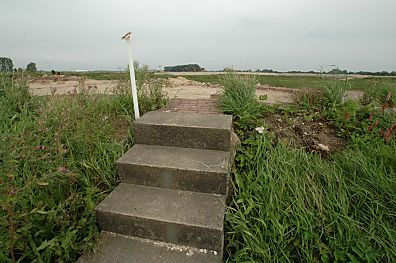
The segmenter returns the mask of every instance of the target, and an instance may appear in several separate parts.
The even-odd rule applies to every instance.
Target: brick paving
[[[217,108],[218,104],[218,100],[216,99],[171,99],[167,106],[161,109],[161,111],[166,112],[189,112],[202,113],[219,114],[223,113]]]

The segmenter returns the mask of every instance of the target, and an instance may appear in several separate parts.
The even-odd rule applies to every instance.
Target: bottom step
[[[213,251],[193,248],[183,246],[137,238],[102,231],[98,249],[93,253],[83,255],[77,262],[80,263],[109,263],[107,262],[122,263],[126,262],[131,263],[184,263],[218,263],[222,262],[222,255]]]

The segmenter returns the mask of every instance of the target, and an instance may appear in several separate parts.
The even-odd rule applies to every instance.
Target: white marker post
[[[138,120],[140,117],[138,102],[137,91],[135,76],[133,60],[131,45],[130,39],[131,37],[131,32],[127,32],[121,39],[126,41],[129,57],[129,66],[130,76],[132,95],[133,99],[134,109],[135,120]]]

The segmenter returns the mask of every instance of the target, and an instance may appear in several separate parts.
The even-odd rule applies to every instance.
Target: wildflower
[[[389,141],[392,130],[389,128],[387,128],[384,135],[385,142],[388,142]]]
[[[58,172],[65,174],[66,173],[70,172],[70,170],[63,166],[59,167],[58,168]]]
[[[17,194],[17,192],[14,188],[12,191],[11,189],[8,193],[9,196],[16,196]]]
[[[37,150],[45,150],[45,146],[39,145],[34,148]]]
[[[388,108],[388,104],[386,103],[385,103],[382,105],[381,112],[383,112]]]
[[[379,123],[379,120],[377,119],[374,125],[374,127],[377,127]]]
[[[385,129],[381,128],[380,133],[381,136],[385,135],[384,134],[384,130]]]
[[[369,117],[368,120],[371,121],[373,116],[373,112],[371,112]]]
[[[345,118],[348,122],[350,115],[350,114],[351,113],[347,112],[345,114]]]
[[[389,101],[391,98],[392,97],[392,93],[390,92],[388,92],[386,97],[385,100],[385,101]]]
[[[258,127],[255,128],[255,129],[258,133],[262,134],[264,132],[265,128],[262,126]]]

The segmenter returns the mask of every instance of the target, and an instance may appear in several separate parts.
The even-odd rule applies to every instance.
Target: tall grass
[[[257,100],[256,91],[257,80],[253,77],[245,76],[241,76],[231,72],[222,76],[221,80],[224,87],[220,95],[219,107],[226,113],[234,116],[236,125],[237,124],[240,129],[244,129],[254,124],[255,120],[263,114],[264,105]]]
[[[115,168],[115,162],[133,142],[133,136],[129,128],[133,118],[132,113],[133,105],[128,91],[122,91],[115,95],[91,95],[85,92],[68,96],[35,98],[30,96],[26,84],[12,85],[9,79],[0,77],[0,220],[0,262],[74,262],[84,250],[94,248],[99,230],[95,219],[94,207],[118,184],[118,177]],[[143,103],[144,110],[148,108],[153,109],[162,105],[150,105],[155,101],[162,101],[163,97]]]
[[[371,145],[366,148],[350,148],[328,160],[324,160],[303,150],[291,149],[280,144],[275,146],[265,136],[257,135],[245,141],[236,158],[238,169],[233,173],[236,190],[232,205],[227,212],[227,248],[230,262],[394,262],[396,258],[396,216],[396,152],[393,145]]]
[[[348,144],[346,149],[328,156],[324,159],[303,149],[295,149],[275,141],[272,133],[264,131],[263,134],[252,133],[253,127],[239,131],[244,139],[236,155],[236,164],[233,174],[234,196],[226,216],[228,262],[396,262],[396,116],[390,108],[393,104],[392,91],[373,93],[376,99],[362,106],[356,101],[344,101],[343,96],[347,83],[334,82],[326,83],[321,92],[313,92],[303,97],[302,103],[290,112],[315,116],[319,119],[332,122]]]

